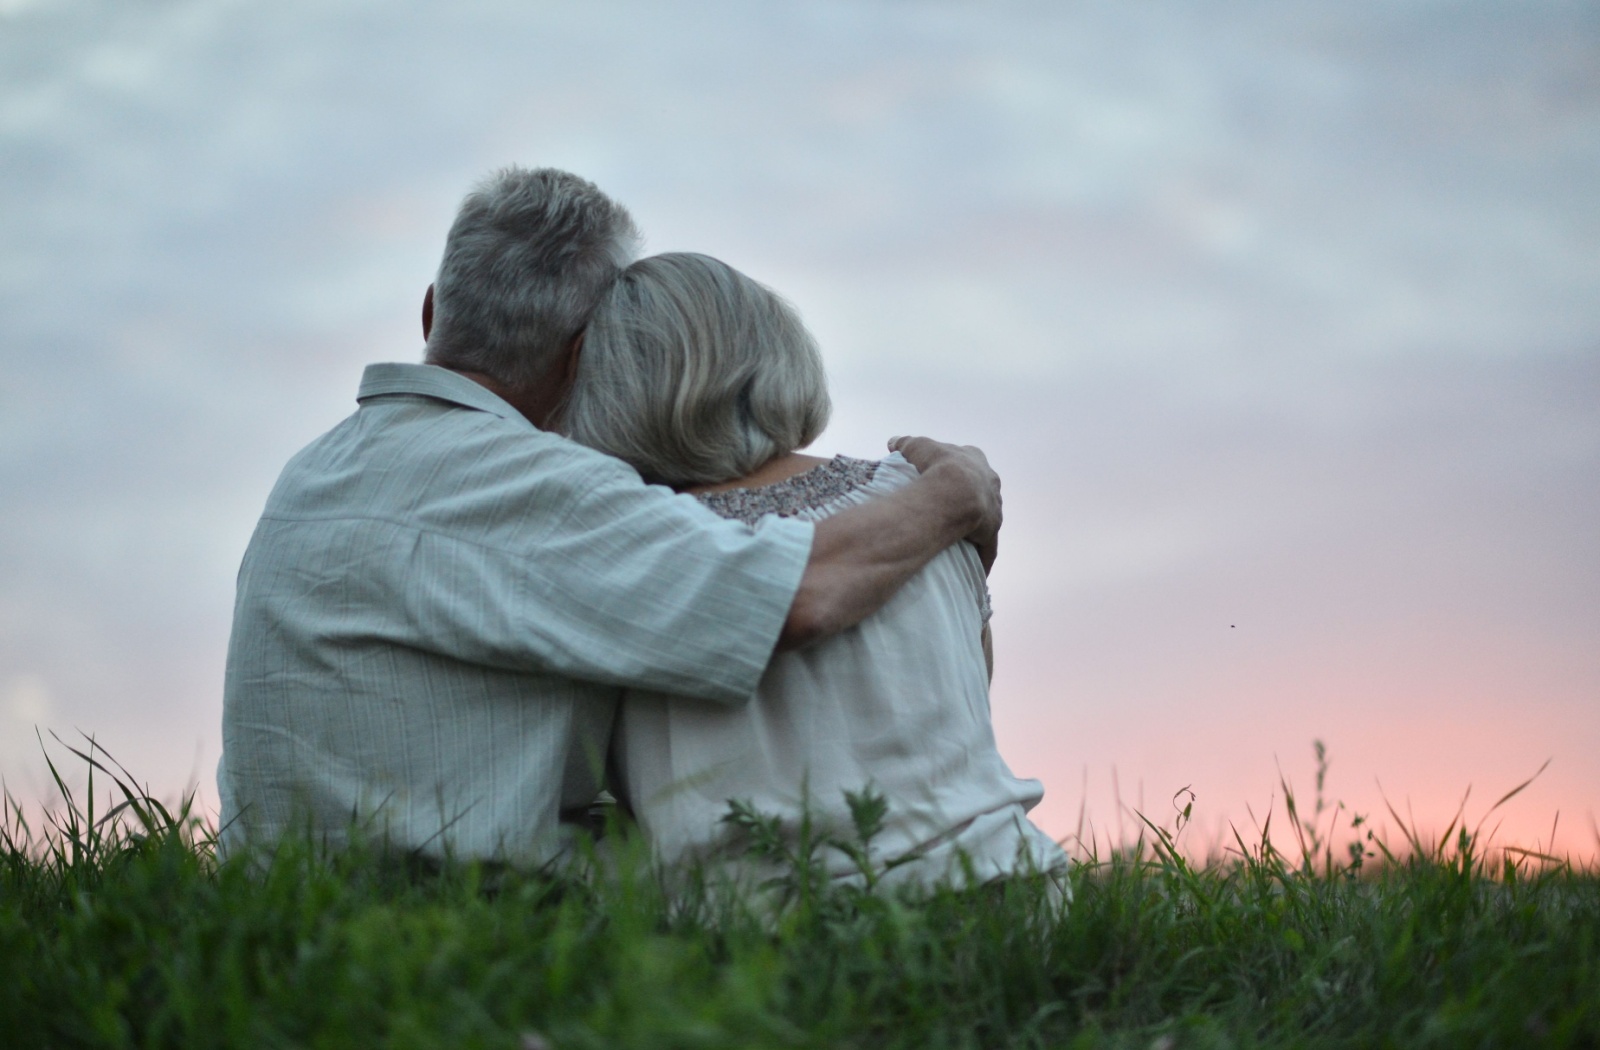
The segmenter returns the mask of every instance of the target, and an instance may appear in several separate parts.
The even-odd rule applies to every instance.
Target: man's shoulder
[[[664,500],[664,492],[645,485],[627,464],[554,434],[468,407],[423,396],[398,396],[371,402],[302,449],[286,465],[268,501],[264,519],[309,521],[372,520],[521,546],[532,534],[565,518],[576,504]]]

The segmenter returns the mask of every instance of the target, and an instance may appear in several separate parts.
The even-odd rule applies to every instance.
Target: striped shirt
[[[274,839],[304,821],[334,847],[348,841],[349,830],[422,854],[538,862],[559,851],[562,812],[586,807],[599,788],[606,744],[621,688],[647,689],[736,705],[749,699],[763,674],[810,554],[811,524],[771,517],[754,527],[720,518],[691,498],[645,483],[624,463],[536,428],[506,402],[464,376],[431,365],[377,364],[366,369],[354,414],[291,459],[274,488],[242,563],[227,663],[219,782],[223,851]]]

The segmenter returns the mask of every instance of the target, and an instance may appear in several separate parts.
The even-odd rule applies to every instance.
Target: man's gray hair
[[[489,175],[465,198],[447,237],[444,255],[434,283],[434,318],[425,356],[428,363],[483,373],[516,389],[540,379],[584,328],[603,295],[637,250],[639,235],[627,211],[586,180],[561,170],[508,167]]]
[[[719,482],[746,476],[771,459],[812,443],[825,426],[831,410],[824,367],[815,343],[791,307],[774,292],[716,259],[692,253],[668,253],[639,260],[624,271],[591,319],[579,359],[577,380],[559,426],[574,439],[631,463],[647,481],[676,485]]]

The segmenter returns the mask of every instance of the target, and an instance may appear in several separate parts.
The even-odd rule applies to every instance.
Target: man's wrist
[[[960,461],[950,457],[940,457],[922,475],[932,491],[936,518],[945,526],[941,530],[948,538],[946,545],[967,536],[983,524],[985,509],[982,493],[976,481]]]
[[[921,437],[897,437],[890,441],[890,449],[899,452],[919,470],[928,481],[928,494],[934,502],[923,511],[931,525],[936,522],[946,545],[966,537],[978,548],[986,572],[992,567],[997,553],[998,536],[1003,518],[999,479],[990,468],[981,450],[970,446],[956,446]]]

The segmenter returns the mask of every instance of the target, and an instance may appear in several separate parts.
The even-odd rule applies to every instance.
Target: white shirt
[[[647,688],[733,705],[752,695],[785,620],[810,552],[811,525],[775,519],[756,528],[719,518],[692,498],[645,484],[622,462],[535,428],[505,401],[463,376],[430,365],[378,364],[366,369],[354,414],[291,459],[273,491],[242,563],[227,664],[219,786],[224,851],[250,841],[269,842],[306,820],[320,839],[339,846],[355,821],[365,835],[407,852],[539,862],[558,851],[560,812],[586,806],[596,794],[619,687]]]
[[[889,800],[887,821],[872,850],[879,863],[918,854],[923,858],[892,870],[890,881],[958,876],[963,853],[976,880],[1063,867],[1067,857],[1025,814],[1043,797],[1040,782],[1016,778],[998,753],[991,725],[987,673],[980,639],[988,608],[985,577],[975,548],[961,542],[940,553],[879,611],[850,630],[803,649],[774,655],[753,703],[734,709],[637,690],[626,693],[615,743],[624,794],[658,855],[670,862],[686,856],[738,858],[737,838],[720,822],[731,799],[744,800],[793,829],[805,808],[825,834],[850,836],[851,823],[843,792],[873,787]],[[896,453],[875,465],[842,458],[772,487],[714,493],[703,498],[719,512],[750,518],[767,509],[813,521],[910,483],[917,470]],[[855,867],[843,853],[826,848],[821,856],[833,876],[850,876]]]

